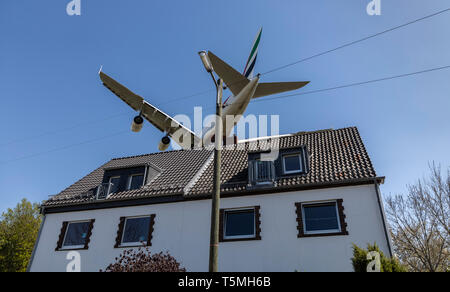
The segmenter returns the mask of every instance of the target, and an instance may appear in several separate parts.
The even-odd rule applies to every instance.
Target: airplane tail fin
[[[252,46],[251,52],[244,69],[243,75],[247,78],[251,79],[252,77],[253,79],[254,69],[258,53],[258,49],[262,33],[262,26],[258,32],[258,33]]]
[[[256,98],[274,94],[295,90],[303,87],[309,83],[309,81],[305,82],[285,82],[263,83],[259,83],[254,95],[253,98]]]
[[[209,50],[208,55],[213,66],[214,70],[223,80],[234,96],[237,96],[240,92],[250,81],[243,75],[229,65],[214,54]]]

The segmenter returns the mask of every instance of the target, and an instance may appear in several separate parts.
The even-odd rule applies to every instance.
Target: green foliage
[[[41,217],[39,213],[39,205],[31,203],[24,199],[13,209],[9,209],[0,217],[0,272],[25,272],[35,243],[41,222]]]
[[[381,262],[380,271],[383,272],[407,272],[407,269],[399,263],[399,261],[394,258],[387,258],[379,248],[375,242],[373,245],[369,244],[368,243],[367,250],[361,248],[354,244],[353,245],[353,256],[352,261],[353,267],[355,272],[367,272],[367,268],[370,262],[375,259],[369,260],[367,258],[368,253],[373,251],[377,252],[380,256],[380,264]]]

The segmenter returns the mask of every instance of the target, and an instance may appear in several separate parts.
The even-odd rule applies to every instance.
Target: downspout
[[[384,231],[388,247],[390,256],[392,259],[393,255],[391,244],[391,238],[389,234],[388,228],[385,215],[383,203],[382,199],[378,182],[375,178],[374,180],[374,184],[377,197],[377,199],[382,220],[383,224]]]
[[[38,233],[31,256],[29,263],[27,267],[26,272],[30,272],[31,268],[35,255],[36,251],[41,235],[44,225],[46,219],[45,208],[46,207],[42,207],[41,212],[43,216],[43,217]]]

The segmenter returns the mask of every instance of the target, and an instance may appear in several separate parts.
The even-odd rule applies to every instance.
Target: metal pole
[[[209,268],[209,272],[218,272],[218,259],[219,237],[219,226],[220,216],[219,212],[220,206],[220,193],[221,161],[221,152],[223,135],[222,122],[222,102],[223,82],[220,78],[217,83],[212,73],[211,74],[217,89],[216,112],[215,134],[214,179],[214,185],[212,197],[211,222],[210,243]]]

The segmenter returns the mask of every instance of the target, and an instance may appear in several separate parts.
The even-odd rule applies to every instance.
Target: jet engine
[[[143,126],[144,121],[143,117],[139,115],[140,116],[137,116],[133,119],[131,127],[131,130],[136,133],[141,131]]]
[[[164,151],[167,150],[170,144],[170,138],[167,136],[166,136],[162,138],[159,144],[158,148],[160,151]]]

